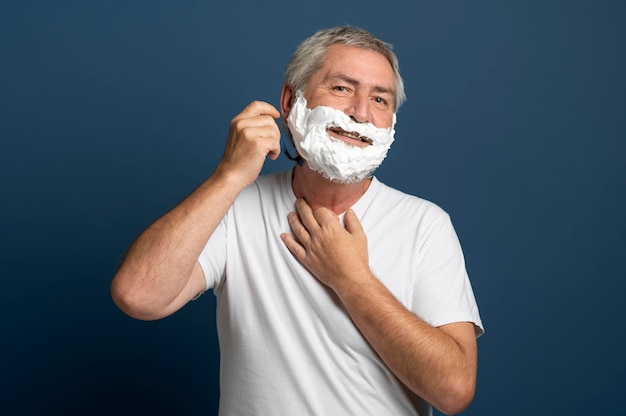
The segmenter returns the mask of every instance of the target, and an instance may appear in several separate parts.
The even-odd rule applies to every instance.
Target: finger
[[[280,149],[280,145],[277,146],[279,147],[275,147],[269,151],[268,156],[271,160],[277,160],[281,153]]]
[[[244,137],[248,139],[254,140],[263,139],[270,139],[275,141],[279,141],[280,137],[280,132],[278,128],[274,122],[272,125],[249,125],[246,119],[246,123],[242,122],[240,126],[237,126],[240,128],[239,133]]]
[[[281,137],[280,135],[280,131],[276,125],[274,125],[275,128],[270,131],[268,136],[263,138],[267,140],[266,147],[267,145],[267,156],[272,160],[276,160],[280,156],[281,152],[281,146],[280,141]]]
[[[266,122],[259,123],[252,119],[246,119],[238,121],[236,128],[239,132],[240,135],[248,141],[254,141],[261,145],[264,150],[264,153],[274,160],[280,155],[280,131],[275,121],[267,116],[263,116],[267,119],[271,120],[271,124],[265,124]]]
[[[267,155],[273,160],[275,160],[280,156],[281,152],[281,134],[280,129],[274,120],[270,129],[269,128],[268,145],[268,151]]]
[[[276,160],[281,155],[282,151],[281,140],[281,136],[280,129],[278,129],[278,133],[275,139],[272,144],[273,144],[268,154],[271,160]]]
[[[291,212],[288,216],[288,221],[293,232],[295,237],[299,243],[303,245],[307,245],[310,240],[310,236],[309,232],[302,222],[299,216],[295,212]]]
[[[304,247],[295,240],[294,237],[287,233],[283,233],[279,236],[285,245],[294,256],[297,260],[301,261],[305,259],[306,253]]]
[[[311,208],[308,204],[304,199],[301,198],[297,200],[295,205],[297,213],[301,222],[304,226],[310,232],[316,232],[320,229],[320,225],[315,217]]]
[[[344,224],[347,231],[351,234],[357,236],[364,236],[365,234],[363,229],[361,223],[356,214],[352,209],[348,209],[344,217]]]
[[[275,119],[279,119],[280,115],[279,111],[275,107],[270,104],[266,102],[260,101],[253,101],[243,109],[239,115],[235,117],[235,120],[245,118],[251,118],[259,116],[269,116]]]
[[[339,218],[336,213],[329,209],[324,207],[320,207],[313,211],[313,215],[319,225],[321,226],[327,223],[334,224],[339,223]]]
[[[237,131],[242,131],[246,129],[266,128],[270,129],[278,135],[280,135],[280,129],[277,122],[271,116],[267,115],[258,115],[250,117],[241,117],[241,114],[231,120],[231,128]]]

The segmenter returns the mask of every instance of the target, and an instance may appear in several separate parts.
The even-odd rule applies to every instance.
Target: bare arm
[[[280,132],[274,119],[280,117],[278,112],[272,105],[262,102],[253,102],[232,120],[224,155],[213,174],[190,195],[174,208],[147,228],[130,247],[111,284],[111,293],[114,301],[125,313],[138,319],[150,320],[162,318],[178,310],[194,297],[206,289],[204,275],[197,261],[200,253],[241,190],[257,178],[267,155],[275,160],[280,154]]]
[[[350,209],[344,217],[345,229],[332,211],[322,208],[312,211],[305,201],[299,200],[296,204],[297,213],[291,213],[289,219],[295,238],[287,233],[281,236],[287,247],[319,280],[333,289],[342,301],[355,324],[392,372],[413,391],[444,413],[451,414],[464,410],[472,400],[475,388],[477,360],[475,332],[472,323],[462,322],[435,328],[420,319],[404,307],[370,271],[367,253],[367,239],[355,214]]]

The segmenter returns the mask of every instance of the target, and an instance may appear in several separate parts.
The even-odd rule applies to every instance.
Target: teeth
[[[365,143],[372,144],[372,142],[370,138],[360,136],[359,134],[350,132],[347,132],[341,129],[335,128],[330,128],[329,130],[333,131],[333,132],[344,136],[353,140],[357,140]]]

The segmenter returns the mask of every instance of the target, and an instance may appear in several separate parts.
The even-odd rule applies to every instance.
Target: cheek
[[[316,107],[321,105],[328,106],[328,99],[325,99],[325,95],[318,89],[312,89],[314,88],[308,89],[308,88],[304,91],[303,96],[305,99],[307,104],[307,108],[312,109]]]
[[[376,114],[372,124],[379,128],[388,128],[392,126],[393,124],[393,113],[391,113],[387,111],[383,112],[380,112]]]

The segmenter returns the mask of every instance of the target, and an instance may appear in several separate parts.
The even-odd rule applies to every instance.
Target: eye
[[[348,92],[348,88],[342,85],[337,85],[333,87],[333,90],[337,92],[343,93]]]
[[[381,97],[374,97],[373,100],[377,105],[384,106],[388,106],[388,101],[385,99]]]

